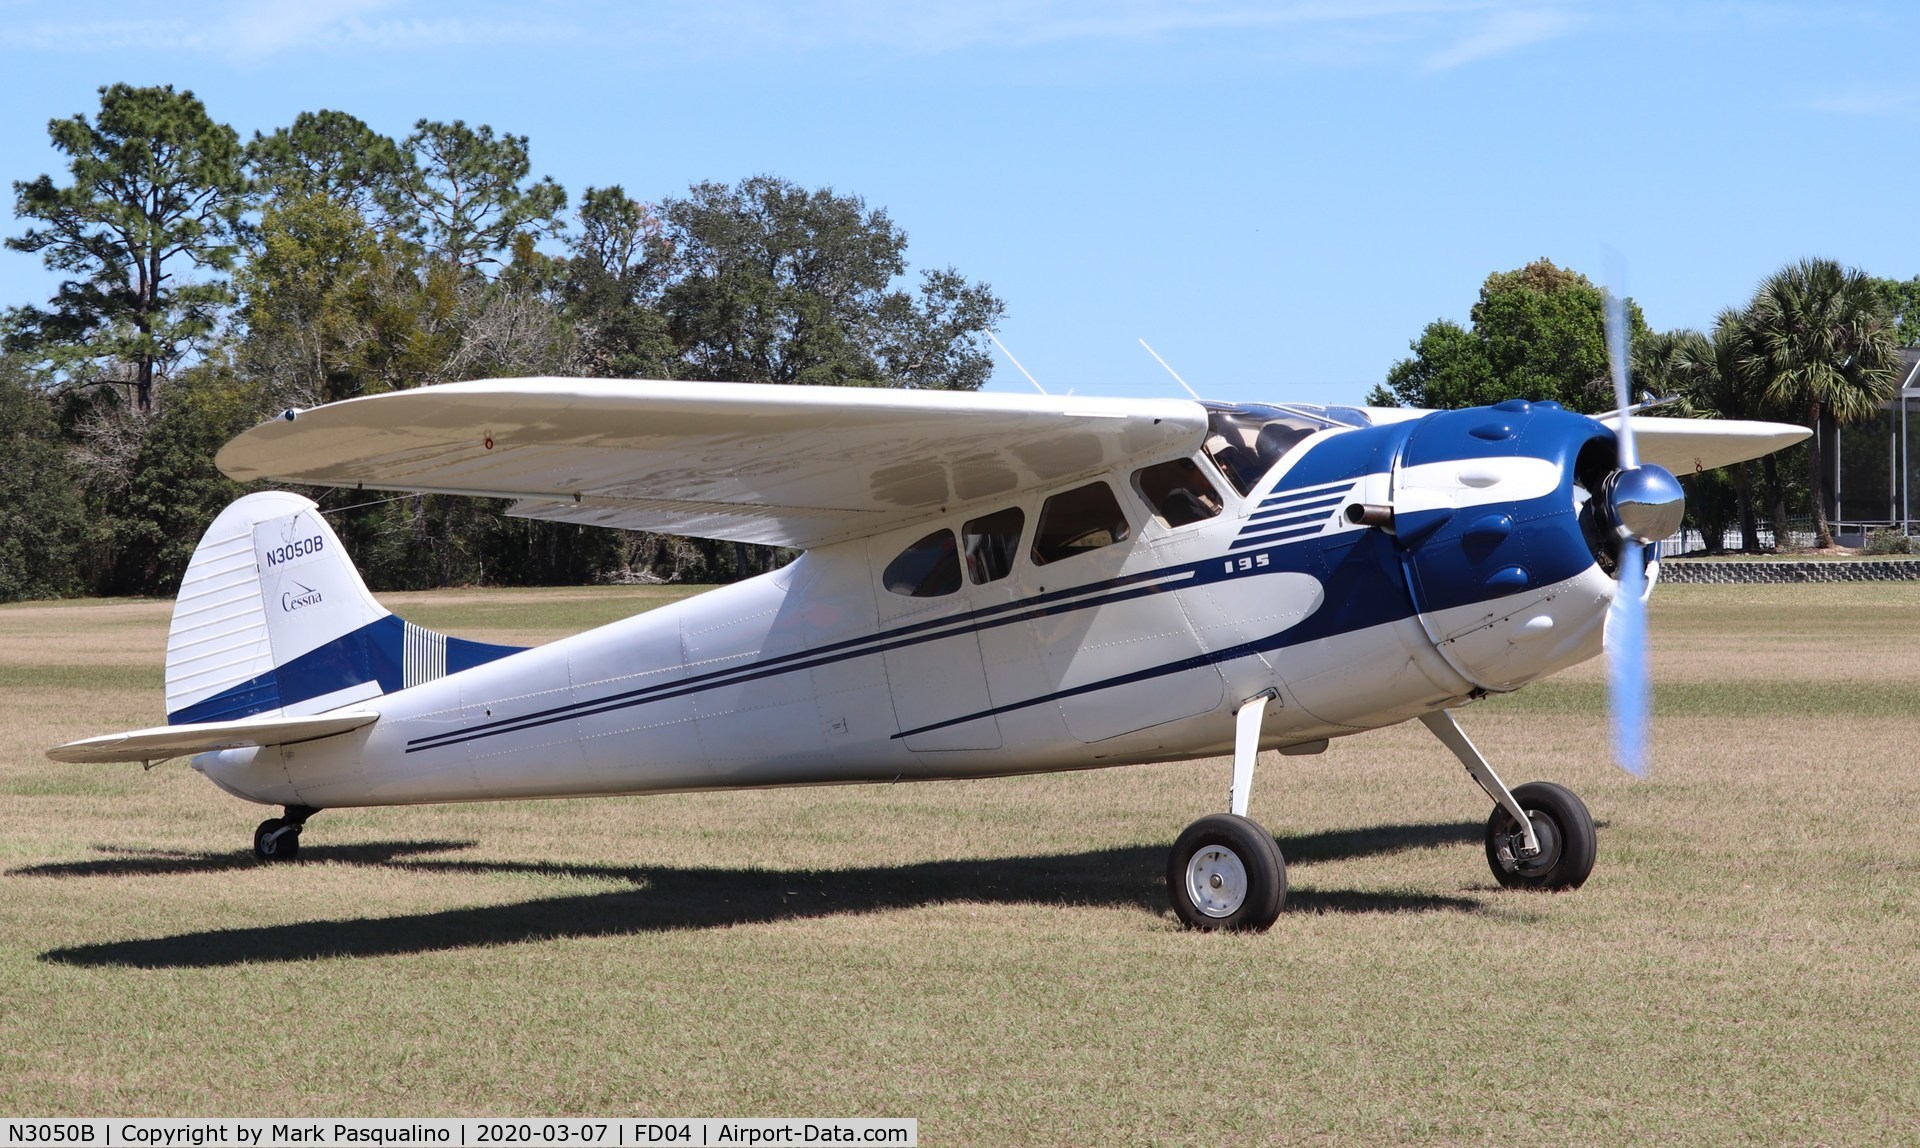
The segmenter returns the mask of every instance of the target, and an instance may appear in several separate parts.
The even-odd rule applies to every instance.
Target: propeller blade
[[[1620,525],[1618,583],[1605,624],[1603,639],[1608,658],[1609,696],[1615,763],[1642,780],[1648,775],[1647,740],[1650,705],[1645,603],[1646,592],[1644,540],[1630,536],[1632,527]],[[1627,319],[1623,296],[1615,289],[1624,279],[1616,270],[1606,291],[1604,313],[1609,362],[1618,411],[1613,423],[1617,441],[1618,469],[1608,487],[1617,521],[1627,487],[1639,497],[1646,497],[1646,483],[1653,480],[1656,505],[1672,504],[1679,492],[1670,475],[1656,466],[1640,473],[1631,417],[1632,405],[1629,380]],[[1671,494],[1656,481],[1662,477],[1671,488]]]
[[[1632,405],[1628,375],[1627,324],[1623,298],[1610,289],[1605,292],[1605,321],[1610,369],[1619,413],[1615,428],[1618,443],[1619,465],[1620,469],[1630,469],[1638,465],[1630,416]]]
[[[1628,541],[1622,546],[1617,593],[1609,608],[1603,638],[1608,660],[1609,694],[1615,763],[1641,780],[1648,776],[1647,731],[1651,708],[1647,657],[1644,552],[1640,546]]]

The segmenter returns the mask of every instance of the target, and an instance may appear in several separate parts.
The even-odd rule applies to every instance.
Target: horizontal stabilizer
[[[71,763],[100,763],[149,761],[230,748],[292,744],[343,733],[369,725],[378,719],[378,712],[361,709],[308,716],[256,718],[165,726],[87,738],[50,749],[46,755],[55,761]]]

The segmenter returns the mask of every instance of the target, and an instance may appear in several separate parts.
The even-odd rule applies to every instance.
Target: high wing
[[[151,761],[227,748],[293,744],[351,731],[373,723],[380,715],[375,711],[361,709],[310,716],[245,718],[239,720],[172,725],[87,738],[47,750],[50,759],[70,763],[99,763]]]
[[[1629,416],[1640,461],[1660,464],[1677,477],[1753,459],[1798,443],[1811,435],[1809,428],[1788,424],[1735,420],[1670,418]]]
[[[288,414],[243,433],[218,452],[217,465],[236,480],[273,479],[332,486],[516,498],[512,515],[804,548],[873,534],[964,505],[1136,461],[1151,461],[1197,448],[1206,430],[1206,410],[1194,401],[936,392],[837,387],[534,378],[453,383],[359,398]]]
[[[1795,424],[1729,419],[1701,419],[1631,415],[1631,423],[1640,461],[1658,464],[1680,477],[1757,458],[1804,441],[1812,432]],[[1367,407],[1367,412],[1376,424],[1408,420],[1434,413],[1428,409]],[[1616,411],[1591,416],[1611,428],[1620,420]]]

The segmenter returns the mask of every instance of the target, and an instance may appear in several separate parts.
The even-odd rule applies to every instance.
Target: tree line
[[[1710,332],[1682,329],[1654,332],[1633,300],[1623,300],[1634,389],[1677,400],[1661,414],[1797,422],[1817,432],[1807,443],[1757,461],[1762,480],[1756,483],[1751,463],[1682,478],[1689,487],[1689,520],[1711,541],[1736,520],[1745,552],[1761,550],[1757,505],[1763,501],[1776,531],[1783,530],[1791,509],[1810,515],[1817,546],[1833,546],[1819,429],[1823,420],[1839,426],[1873,416],[1901,383],[1900,347],[1920,345],[1920,277],[1905,281],[1876,278],[1828,259],[1805,259],[1786,265],[1763,281],[1745,306],[1724,308]],[[1542,258],[1518,270],[1490,274],[1470,312],[1469,326],[1437,319],[1411,344],[1412,357],[1398,362],[1368,398],[1372,404],[1446,408],[1489,404],[1511,398],[1550,399],[1589,414],[1614,407],[1606,344],[1604,292],[1584,276]]]
[[[618,185],[588,186],[575,201],[554,179],[534,176],[528,137],[424,118],[398,140],[339,110],[301,113],[291,125],[244,141],[188,91],[117,84],[101,88],[99,109],[48,124],[67,170],[13,183],[15,216],[26,226],[4,242],[62,275],[51,299],[0,314],[0,600],[68,594],[171,594],[207,521],[245,488],[220,476],[210,460],[224,440],[277,411],[455,379],[544,375],[977,389],[991,373],[989,334],[1005,310],[990,288],[946,267],[908,278],[907,235],[884,210],[829,188],[809,189],[770,175],[692,185],[685,194],[644,201]],[[381,590],[475,583],[550,584],[624,578],[724,580],[764,569],[775,557],[759,547],[504,518],[502,501],[417,496],[365,505],[368,495],[313,490],[372,584]]]

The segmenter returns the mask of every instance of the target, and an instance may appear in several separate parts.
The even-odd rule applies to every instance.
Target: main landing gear
[[[1251,818],[1234,814],[1212,814],[1193,823],[1177,839],[1170,854],[1167,876],[1174,912],[1184,926],[1204,931],[1262,931],[1274,924],[1282,908],[1287,890],[1285,863],[1274,837]]]
[[[1278,917],[1286,900],[1287,880],[1284,859],[1272,834],[1246,816],[1254,763],[1263,712],[1275,693],[1269,690],[1244,701],[1237,712],[1233,781],[1229,797],[1230,813],[1209,815],[1191,824],[1176,841],[1168,859],[1167,880],[1174,913],[1185,927],[1204,931],[1265,931]]]
[[[1167,881],[1174,913],[1185,927],[1204,931],[1262,931],[1273,925],[1284,905],[1288,886],[1284,859],[1273,836],[1246,815],[1262,717],[1272,690],[1246,700],[1237,711],[1231,813],[1207,815],[1189,826],[1175,842],[1168,860]],[[1592,816],[1578,797],[1560,785],[1536,781],[1509,791],[1447,710],[1424,715],[1421,721],[1454,753],[1496,804],[1486,830],[1486,853],[1493,876],[1504,888],[1571,891],[1584,883],[1595,863],[1596,837]]]
[[[313,807],[290,805],[285,807],[285,817],[266,819],[256,828],[253,845],[254,856],[261,861],[273,862],[294,860],[298,857],[300,833],[306,821],[319,810]]]

